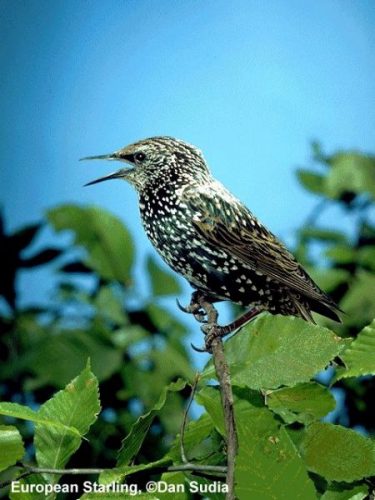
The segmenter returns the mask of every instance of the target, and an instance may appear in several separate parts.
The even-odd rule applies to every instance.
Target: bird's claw
[[[197,352],[202,353],[209,352],[206,347],[202,347],[202,348],[197,347],[193,344],[191,342],[191,345],[192,349],[196,351]]]
[[[201,331],[204,333],[205,337],[205,345],[204,349],[201,349],[197,352],[207,352],[211,353],[212,351],[212,344],[215,339],[215,338],[220,337],[220,327],[219,327],[215,324],[209,323],[205,324],[201,326]]]
[[[190,306],[186,307],[182,306],[182,305],[179,300],[180,299],[176,298],[176,302],[177,306],[181,311],[186,313],[190,313],[190,310],[187,308]]]
[[[205,336],[205,347],[198,347],[193,344],[191,344],[192,349],[200,353],[206,352],[211,353],[212,349],[211,347],[214,340],[222,335],[222,327],[220,327],[216,324],[217,312],[213,321],[208,322],[208,318],[211,316],[203,305],[202,301],[196,291],[192,296],[189,306],[182,306],[177,298],[176,301],[178,307],[181,311],[189,314],[193,314],[195,320],[203,324],[201,326],[201,330]]]
[[[199,304],[193,303],[192,303],[188,306],[184,306],[180,303],[178,299],[176,299],[176,302],[178,307],[181,311],[185,313],[192,314],[197,321],[202,323],[206,321],[206,315],[204,311],[200,306]]]

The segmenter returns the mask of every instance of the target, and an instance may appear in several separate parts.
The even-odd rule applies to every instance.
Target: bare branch
[[[215,336],[215,331],[218,327],[217,323],[218,313],[214,306],[209,302],[202,299],[198,302],[207,315],[207,321],[210,326],[210,335],[212,339],[210,343],[210,347],[217,376],[220,386],[220,391],[224,417],[224,421],[226,433],[227,455],[227,462],[226,483],[228,487],[228,491],[226,495],[226,500],[235,500],[234,488],[235,480],[234,476],[235,468],[235,462],[238,445],[234,413],[234,407],[232,387],[231,385],[229,368],[226,362],[222,338],[218,335]]]

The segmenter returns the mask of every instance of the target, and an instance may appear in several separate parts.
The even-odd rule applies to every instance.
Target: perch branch
[[[199,306],[203,309],[207,316],[207,323],[210,327],[210,337],[211,339],[209,348],[212,353],[213,360],[220,387],[221,400],[223,409],[226,434],[227,462],[226,483],[228,487],[228,491],[226,495],[226,500],[235,500],[234,488],[235,480],[234,476],[235,466],[235,460],[238,446],[236,428],[234,414],[234,402],[229,370],[225,357],[222,338],[218,335],[215,336],[215,331],[218,327],[217,323],[218,317],[218,313],[215,307],[203,297],[199,301]]]

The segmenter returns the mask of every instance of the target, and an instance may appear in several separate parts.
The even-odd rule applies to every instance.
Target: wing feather
[[[314,300],[326,302],[328,306],[335,307],[333,302],[314,282],[292,255],[276,237],[257,221],[248,209],[219,184],[210,189],[202,188],[184,191],[184,200],[193,215],[192,220],[199,234],[209,243],[219,248],[226,250],[251,268],[292,289],[297,293]]]

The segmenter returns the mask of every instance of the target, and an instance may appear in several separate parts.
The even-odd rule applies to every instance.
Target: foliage
[[[343,322],[341,326],[334,325],[330,322],[329,326],[342,336],[358,337],[349,347],[342,357],[343,367],[338,367],[335,381],[340,380],[335,386],[345,399],[345,410],[336,415],[335,422],[364,429],[371,433],[375,432],[375,401],[373,396],[375,387],[374,377],[365,377],[354,379],[349,377],[373,374],[372,358],[369,353],[373,352],[374,340],[373,322],[375,315],[375,172],[375,156],[352,151],[340,151],[331,155],[325,154],[318,143],[313,143],[314,167],[310,169],[299,169],[298,176],[304,187],[320,200],[303,227],[299,230],[295,254],[308,269],[313,278],[337,301],[344,312],[342,316]],[[323,223],[324,217],[334,221],[333,229]]]
[[[231,376],[233,384],[241,386],[245,385],[253,389],[273,389],[282,386],[293,386],[299,383],[308,381],[319,371],[325,368],[333,358],[344,349],[346,342],[328,329],[310,324],[300,318],[264,315],[254,320],[249,327],[243,329],[244,335],[237,335],[228,340],[226,344],[226,355],[231,367]],[[215,375],[211,362],[209,368],[202,374],[207,378],[211,378]],[[250,332],[246,334],[248,328]]]
[[[74,240],[73,244],[50,251],[30,252],[28,246],[43,238],[45,224],[38,224],[9,235],[3,230],[1,247],[7,257],[1,260],[2,290],[3,301],[0,320],[0,343],[1,413],[5,424],[11,424],[1,431],[0,453],[14,458],[12,464],[20,459],[63,467],[69,458],[69,466],[113,467],[116,463],[118,449],[123,439],[132,429],[143,412],[153,406],[166,386],[180,377],[189,380],[194,372],[184,342],[188,330],[164,306],[144,293],[145,299],[140,294],[140,286],[135,284],[134,245],[129,232],[117,218],[99,208],[66,205],[49,210],[47,218],[56,231],[69,230]],[[147,434],[142,435],[141,449],[137,456],[138,460],[150,462],[167,451],[167,446],[178,432],[184,403],[189,391],[173,392],[149,422]],[[74,386],[68,384],[84,369],[88,357],[101,388],[102,412],[96,417],[99,407],[87,414],[96,421],[90,431],[90,444],[81,438],[89,430],[73,419],[73,408],[74,402],[62,396]],[[55,280],[55,289],[50,300],[34,306],[22,307],[22,294],[17,293],[20,276],[31,259],[34,265],[26,267],[31,270],[41,265],[54,266],[50,281]],[[160,295],[175,294],[179,289],[179,282],[152,260],[149,271],[149,287],[159,286]],[[26,456],[18,445],[15,422],[25,442]],[[64,445],[57,456],[52,441],[58,435]],[[166,277],[166,287],[156,283],[161,275]],[[66,386],[65,390],[50,399],[51,393]],[[79,394],[79,401],[85,404],[86,391]]]
[[[29,246],[42,237],[45,224],[36,224],[9,235],[1,225],[1,295],[4,299],[0,321],[0,392],[0,481],[15,480],[28,464],[35,472],[19,480],[24,484],[67,485],[78,482],[82,499],[131,497],[130,493],[88,492],[83,489],[83,480],[97,481],[103,488],[115,481],[129,486],[135,485],[144,492],[137,498],[225,498],[223,493],[209,491],[208,486],[222,483],[222,476],[168,469],[182,464],[180,430],[193,376],[192,363],[185,345],[188,330],[161,300],[180,293],[180,286],[175,277],[150,256],[145,264],[145,274],[151,294],[142,292],[145,283],[137,283],[135,267],[136,250],[129,232],[117,218],[99,208],[64,205],[47,212],[48,225],[58,231],[70,231],[74,242],[70,245],[30,252]],[[236,465],[236,495],[241,499],[317,499],[327,500],[362,499],[374,488],[375,464],[375,443],[369,434],[374,431],[373,408],[375,325],[374,275],[375,267],[375,227],[371,221],[375,188],[375,158],[350,151],[327,156],[314,144],[316,170],[299,170],[299,180],[321,203],[298,233],[296,253],[323,288],[330,292],[345,312],[342,327],[321,319],[317,326],[300,319],[263,314],[226,342],[225,348],[232,375],[239,449]],[[211,361],[207,363],[196,390],[195,400],[203,409],[202,415],[187,424],[182,438],[187,459],[198,466],[225,466],[225,435],[220,395]],[[50,301],[24,308],[17,286],[20,274],[44,264],[54,268],[55,292]],[[96,476],[71,476],[39,471],[34,467],[48,469],[80,467],[102,468]],[[316,223],[322,212],[332,207],[347,221],[344,226],[332,229]],[[335,400],[327,384],[327,376],[346,398],[346,407],[330,423],[324,420],[335,407]],[[1,494],[12,499],[71,498],[67,493],[15,493],[4,487]],[[150,479],[163,481],[171,488],[184,483],[186,492],[146,493],[145,486]],[[317,381],[316,374],[328,366],[325,385]],[[361,424],[365,435],[342,425],[346,417],[351,428]],[[201,487],[201,495],[188,490],[194,483]]]

